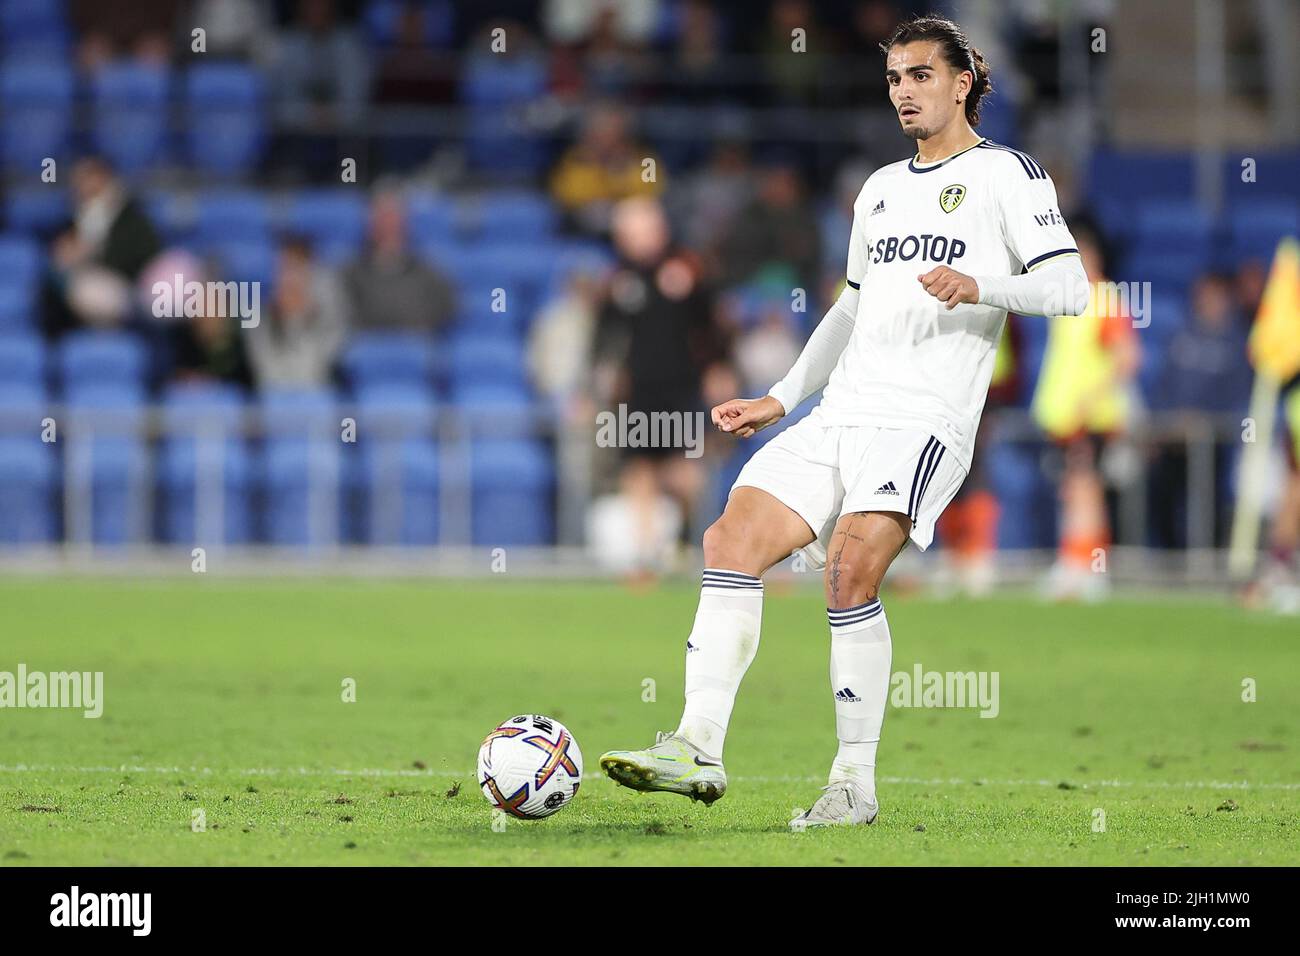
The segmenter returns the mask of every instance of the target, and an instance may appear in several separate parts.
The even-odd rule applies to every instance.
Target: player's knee
[[[835,610],[853,607],[875,600],[879,593],[879,576],[871,567],[850,560],[833,558],[824,572],[824,588],[827,607]]]
[[[724,515],[706,529],[703,539],[705,566],[711,568],[745,571],[744,565],[747,560],[745,541],[745,536],[736,528],[735,523]]]

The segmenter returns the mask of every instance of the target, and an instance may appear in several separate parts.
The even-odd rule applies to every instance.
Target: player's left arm
[[[1045,172],[1032,178],[1000,177],[996,203],[1004,240],[1015,259],[1025,264],[1025,272],[1014,276],[969,276],[943,265],[917,277],[925,289],[950,309],[962,303],[991,305],[1012,312],[1029,315],[1080,315],[1088,307],[1088,281],[1074,240],[1059,210],[1055,187]]]

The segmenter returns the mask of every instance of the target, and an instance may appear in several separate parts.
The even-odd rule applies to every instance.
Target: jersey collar
[[[916,164],[916,155],[909,160],[908,166],[909,170],[915,173],[925,173],[936,170],[949,163],[966,152],[979,146],[987,141],[985,137],[981,137],[975,144],[932,164],[919,167]]]

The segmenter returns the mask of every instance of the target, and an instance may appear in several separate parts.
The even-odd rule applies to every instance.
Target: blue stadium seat
[[[401,19],[410,7],[421,16],[422,30],[419,36],[423,44],[437,48],[446,48],[452,43],[454,36],[454,9],[450,0],[426,0],[418,4],[411,4],[401,0],[370,0],[364,15],[364,23],[370,36],[377,45],[384,47],[392,46],[397,43]]]
[[[58,484],[58,444],[40,441],[40,422],[50,414],[50,406],[43,389],[14,385],[0,378],[0,543],[8,545],[51,543],[59,533],[55,494]]]
[[[267,240],[248,238],[209,244],[205,251],[215,260],[220,280],[256,281],[261,283],[261,306],[264,310],[270,306],[269,299],[275,273],[277,252],[273,244]]]
[[[14,190],[4,198],[4,222],[9,229],[22,233],[50,234],[70,220],[72,215],[71,204],[67,191],[50,187]]]
[[[136,389],[100,385],[79,389],[66,400],[65,451],[69,465],[68,477],[75,494],[90,497],[89,528],[68,527],[67,532],[73,539],[86,533],[96,545],[118,546],[147,538],[152,519],[144,511],[147,495],[144,483],[149,480],[148,442],[144,431],[145,415],[142,392]]]
[[[333,392],[326,390],[271,390],[260,397],[260,410],[264,431],[261,463],[266,540],[280,546],[330,545],[339,541],[339,506],[342,483],[341,462],[345,447],[341,440],[340,417]]]
[[[188,151],[190,162],[202,171],[218,175],[240,175],[251,171],[260,160],[267,138],[267,122],[265,112],[265,93],[262,78],[253,68],[231,63],[192,66],[186,78],[185,105],[188,122]]]
[[[434,358],[435,342],[431,337],[411,333],[389,332],[371,332],[356,335],[346,349],[342,361],[346,377],[354,390],[364,390],[368,385],[381,383],[417,385],[428,388],[432,380],[435,364]]]
[[[523,387],[527,380],[523,345],[519,341],[505,337],[462,334],[449,341],[449,360],[448,365],[449,381],[454,392],[471,385],[502,385]]]
[[[43,341],[38,335],[27,333],[0,333],[0,384],[44,389],[46,378],[46,349]]]
[[[1149,250],[1144,249],[1127,258],[1119,269],[1115,270],[1115,280],[1152,282],[1153,294],[1183,296],[1193,280],[1212,265],[1207,251]]]
[[[469,229],[484,241],[507,241],[516,243],[545,240],[552,235],[558,218],[555,208],[545,193],[520,190],[506,190],[485,194],[463,203],[463,214]]]
[[[1187,153],[1125,152],[1102,149],[1094,152],[1089,160],[1086,194],[1093,201],[1103,198],[1128,202],[1136,202],[1158,197],[1189,198],[1193,195],[1194,175],[1192,157]]]
[[[155,228],[167,244],[185,245],[193,235],[197,220],[197,205],[192,198],[167,190],[145,190],[140,197],[146,212]]]
[[[1212,218],[1195,199],[1162,198],[1145,201],[1137,206],[1135,229],[1138,252],[1159,255],[1170,250],[1185,255],[1195,255],[1208,260],[1212,251],[1214,224]]]
[[[1285,203],[1294,203],[1300,176],[1300,149],[1266,151],[1251,149],[1248,156],[1239,153],[1225,157],[1222,168],[1224,201],[1228,212],[1239,202],[1244,201],[1253,203],[1268,200],[1280,200]],[[1243,162],[1246,158],[1253,162],[1253,177],[1248,181],[1243,180]]]
[[[547,64],[542,58],[525,56],[512,59],[487,54],[470,57],[461,78],[460,90],[462,101],[470,107],[466,121],[466,144],[470,165],[474,168],[508,175],[535,174],[540,172],[546,161],[544,144],[539,134],[527,127],[524,107],[545,95],[547,83]]]
[[[285,228],[291,233],[301,235],[309,240],[320,257],[333,264],[345,261],[359,252],[366,234],[368,210],[364,198],[354,190],[342,189],[303,190],[291,199],[286,213]]]
[[[39,280],[43,261],[40,248],[37,242],[25,236],[10,234],[0,235],[0,274],[5,280],[31,284]]]
[[[1294,198],[1240,200],[1227,209],[1230,260],[1233,265],[1248,259],[1258,259],[1270,263],[1278,243],[1285,236],[1300,237],[1300,208]]]
[[[219,385],[179,385],[168,388],[162,398],[163,423],[168,435],[161,444],[158,465],[161,506],[161,527],[163,540],[188,546],[220,544],[218,528],[223,527],[225,543],[244,543],[252,537],[252,462],[247,445],[238,428],[244,409],[244,398],[238,387]],[[205,504],[211,507],[202,517]]]
[[[439,491],[441,465],[434,433],[438,408],[425,389],[409,386],[378,385],[362,391],[357,397],[359,448],[358,466],[353,473],[357,506],[357,540],[370,544],[431,546],[437,543],[439,532]]]
[[[59,352],[60,380],[65,391],[91,384],[138,384],[144,381],[148,360],[147,348],[138,338],[128,333],[101,331],[79,331],[68,334],[63,340]]]
[[[554,543],[553,503],[554,467],[550,455],[542,444],[536,441],[487,439],[474,442],[471,450],[472,498],[472,543],[483,546],[541,546]]]
[[[459,224],[459,205],[445,195],[429,191],[418,191],[407,196],[406,207],[408,238],[413,247],[421,247],[427,244],[450,242]]]
[[[33,174],[45,158],[66,156],[72,124],[74,77],[71,68],[61,62],[24,60],[0,64],[0,101],[5,107],[0,113],[0,162],[12,168],[20,167]]]
[[[170,70],[163,66],[132,62],[114,62],[101,67],[92,77],[91,84],[94,112],[93,139],[96,149],[121,171],[127,174],[154,166],[164,159],[168,133]]]
[[[196,239],[201,244],[247,239],[269,241],[272,233],[272,219],[270,205],[263,194],[254,190],[234,189],[217,189],[204,192],[197,199]]]
[[[23,331],[36,327],[42,260],[39,248],[35,241],[26,237],[9,234],[0,237],[0,331]]]

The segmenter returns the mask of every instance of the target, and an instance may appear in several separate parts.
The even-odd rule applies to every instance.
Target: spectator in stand
[[[653,158],[647,150],[636,145],[629,133],[625,114],[613,105],[603,104],[593,108],[586,117],[578,141],[565,152],[551,176],[550,189],[552,196],[565,212],[571,226],[594,235],[605,235],[609,230],[611,208],[620,200],[635,196],[655,196],[660,190],[659,180],[663,172],[656,167],[653,179],[647,179],[645,160]]]
[[[737,218],[753,199],[755,190],[754,175],[744,145],[737,141],[721,141],[715,145],[706,165],[679,178],[665,198],[684,243],[704,256],[717,268],[716,262],[721,244]]]
[[[1247,408],[1253,375],[1246,357],[1247,325],[1235,302],[1232,277],[1222,273],[1211,273],[1199,278],[1193,287],[1190,322],[1175,335],[1168,350],[1164,375],[1156,397],[1156,405],[1170,409],[1236,413]]]
[[[794,268],[796,282],[811,294],[816,291],[821,257],[820,227],[814,207],[806,199],[800,175],[793,166],[781,161],[766,167],[761,174],[755,198],[734,220],[722,247],[722,282],[729,286],[763,278],[764,272],[774,268]]]
[[[149,218],[105,160],[94,155],[79,160],[72,168],[71,181],[75,207],[73,224],[54,239],[52,251],[53,268],[45,319],[47,333],[54,338],[71,328],[84,325],[118,325],[129,319],[133,294],[132,285],[149,262],[161,251],[162,245]]]
[[[173,0],[138,0],[127,4],[105,3],[100,0],[70,0],[69,19],[79,40],[77,54],[79,66],[89,72],[118,57],[128,56],[161,64],[170,62],[178,27],[182,26],[184,7]],[[185,27],[185,43],[190,41]]]
[[[232,384],[247,389],[252,385],[252,377],[243,338],[243,330],[240,317],[230,317],[205,311],[202,315],[178,319],[169,329],[172,341],[172,379],[178,382],[200,382]],[[206,277],[202,275],[185,275],[186,280],[204,282]]]
[[[346,335],[345,299],[334,276],[314,261],[309,243],[293,238],[284,244],[279,254],[272,303],[257,325],[248,331],[248,349],[257,388],[314,388],[327,386],[331,380],[334,364]]]
[[[598,402],[613,413],[624,403],[629,413],[653,422],[666,413],[693,426],[700,421],[702,380],[706,370],[724,357],[723,342],[713,320],[713,297],[703,286],[695,261],[671,245],[667,218],[657,199],[628,199],[617,205],[613,218],[614,241],[620,260],[598,319],[595,348]],[[661,498],[666,495],[674,500],[684,528],[707,481],[700,458],[687,458],[683,447],[628,447],[624,452],[619,513],[631,512],[621,523],[637,530],[639,546],[634,549],[646,562],[637,569],[638,575],[649,575],[663,568],[654,557],[663,534]],[[612,522],[608,508],[599,512]]]
[[[1176,333],[1167,350],[1164,374],[1152,399],[1156,407],[1196,415],[1204,412],[1231,414],[1237,420],[1247,409],[1253,376],[1246,356],[1247,326],[1235,302],[1232,276],[1212,272],[1199,278],[1193,287],[1190,323]],[[1155,544],[1167,547],[1186,547],[1188,464],[1186,447],[1182,443],[1165,445],[1151,466],[1150,526]],[[1226,545],[1230,525],[1227,491],[1234,448],[1215,445],[1215,545]]]
[[[369,100],[371,79],[367,48],[352,26],[341,21],[335,0],[298,0],[295,21],[282,32],[273,77],[277,121],[285,131],[276,157],[293,169],[309,169],[315,174],[337,177],[339,153],[343,140],[362,124]]]
[[[1108,443],[1128,427],[1132,413],[1132,385],[1140,360],[1137,340],[1130,317],[1121,310],[1111,313],[1107,263],[1100,234],[1081,219],[1074,219],[1073,231],[1090,285],[1089,308],[1079,317],[1054,317],[1049,320],[1049,337],[1031,409],[1035,421],[1058,446],[1064,462],[1060,480],[1059,555],[1045,586],[1051,598],[1098,600],[1106,595],[1108,578],[1097,570],[1097,563],[1112,543],[1100,459]]]
[[[429,333],[438,331],[453,319],[456,306],[454,289],[446,278],[411,252],[409,248],[403,200],[398,193],[382,191],[374,198],[371,209],[368,246],[364,253],[345,270],[343,283],[350,301],[352,319],[358,331],[406,331]]]

